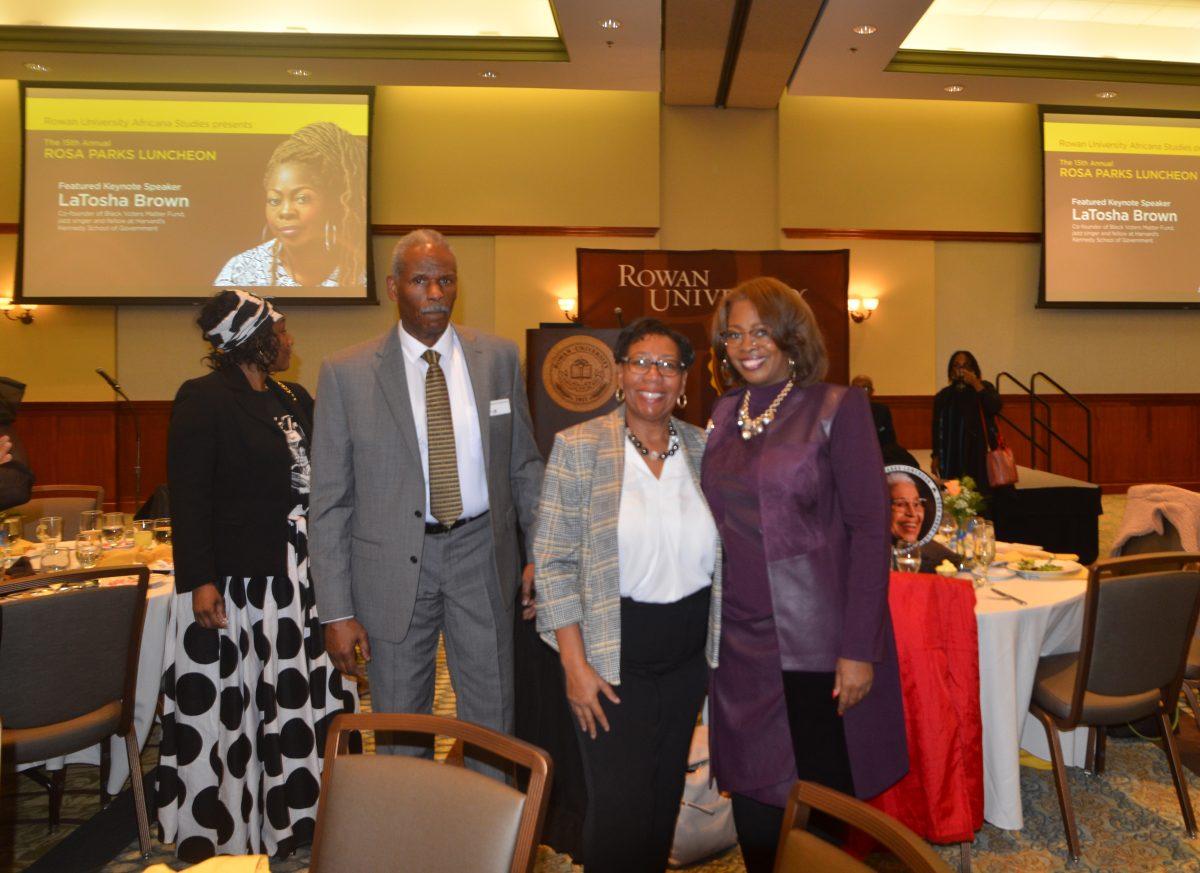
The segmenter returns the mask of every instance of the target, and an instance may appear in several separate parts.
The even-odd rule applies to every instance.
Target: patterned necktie
[[[430,508],[432,514],[440,524],[449,527],[457,520],[462,511],[462,501],[458,475],[453,421],[445,375],[439,364],[440,354],[430,348],[421,355],[429,364],[425,381]]]

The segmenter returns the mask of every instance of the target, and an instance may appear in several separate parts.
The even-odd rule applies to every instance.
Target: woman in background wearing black
[[[979,365],[972,352],[961,350],[953,353],[948,365],[949,385],[938,392],[934,400],[931,470],[935,478],[943,480],[959,479],[964,476],[972,476],[981,492],[989,489],[986,454],[995,440],[996,426],[994,417],[1001,409],[1002,401],[994,385],[982,379]]]
[[[309,444],[313,399],[302,386],[270,378],[289,366],[292,343],[283,317],[267,301],[241,291],[222,291],[205,303],[196,322],[213,348],[207,359],[214,372],[184,383],[174,401],[168,440],[168,468],[172,510],[176,589],[169,620],[164,667],[161,759],[158,771],[157,806],[165,843],[175,842],[177,856],[192,863],[214,854],[286,854],[312,840],[326,730],[334,715],[356,709],[356,688],[329,664],[308,573],[306,527],[309,487]]]

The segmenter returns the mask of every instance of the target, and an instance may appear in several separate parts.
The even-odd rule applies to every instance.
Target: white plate
[[[1001,563],[990,566],[987,573],[987,577],[988,581],[1001,581],[1014,578],[1016,576],[1016,572],[1009,568],[1009,566]]]
[[[1055,560],[1053,561],[1060,569],[1051,571],[1039,570],[1024,570],[1018,569],[1017,562],[1011,562],[1007,565],[1021,578],[1034,580],[1043,579],[1056,579],[1074,575],[1084,568],[1076,561]],[[1044,560],[1038,563],[1046,563]]]

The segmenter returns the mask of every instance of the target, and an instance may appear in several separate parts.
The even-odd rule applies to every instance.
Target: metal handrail
[[[1057,389],[1065,397],[1082,409],[1085,415],[1086,437],[1086,451],[1082,452],[1062,437],[1051,428],[1047,428],[1048,435],[1059,442],[1086,465],[1088,481],[1092,481],[1092,449],[1093,445],[1092,434],[1092,414],[1090,408],[1058,382],[1043,371],[1036,371],[1030,379],[1030,389],[1036,397],[1037,382],[1040,377]],[[1047,460],[1049,465],[1049,443],[1047,449]]]
[[[1044,447],[1037,441],[1037,425],[1040,424],[1051,432],[1050,422],[1052,411],[1048,403],[1035,395],[1031,386],[1025,384],[1009,371],[1001,371],[996,374],[995,383],[997,392],[1002,394],[1000,389],[1004,379],[1008,379],[1023,393],[1029,397],[1029,432],[1024,431],[1016,422],[1001,411],[994,416],[1004,421],[1017,433],[1030,443],[1030,467],[1038,470],[1038,452],[1041,451],[1046,457],[1047,469],[1049,468],[1050,454],[1048,447]],[[1038,418],[1035,411],[1037,404],[1041,404],[1046,416],[1045,422]]]

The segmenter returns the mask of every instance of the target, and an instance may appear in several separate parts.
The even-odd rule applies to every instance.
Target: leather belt
[[[461,518],[457,520],[452,524],[448,526],[440,523],[425,523],[425,535],[436,535],[448,533],[470,522],[475,521],[488,515],[487,511],[471,518]]]

